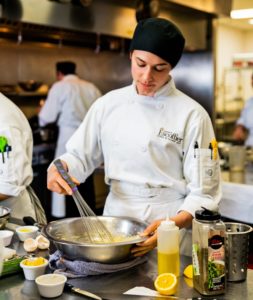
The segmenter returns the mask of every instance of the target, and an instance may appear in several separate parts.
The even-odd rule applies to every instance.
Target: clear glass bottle
[[[200,293],[204,295],[216,295],[225,293],[226,283],[225,256],[225,232],[226,230],[225,225],[221,220],[221,215],[217,212],[212,211],[205,209],[196,211],[192,226],[192,243],[193,241],[192,249],[193,271],[193,284],[195,289]]]
[[[166,220],[161,222],[161,223],[157,230],[157,245],[158,267],[158,274],[167,273],[172,273],[179,277],[180,273],[180,267],[179,244],[179,228],[176,226],[174,221]]]

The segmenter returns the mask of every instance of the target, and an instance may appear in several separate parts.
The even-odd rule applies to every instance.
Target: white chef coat
[[[66,147],[68,152],[59,158],[67,162],[70,174],[82,182],[97,167],[104,161],[106,183],[110,185],[110,192],[107,198],[104,210],[104,215],[115,215],[136,217],[149,222],[161,218],[173,215],[182,209],[194,215],[195,211],[203,206],[210,209],[216,207],[220,200],[220,172],[218,160],[212,160],[210,156],[209,143],[214,137],[211,121],[206,111],[195,101],[176,89],[172,78],[169,83],[160,89],[153,97],[138,95],[134,84],[130,86],[110,92],[96,101],[91,108],[80,126],[68,142]],[[187,238],[188,249],[185,253],[191,255],[191,239]],[[199,149],[194,150],[195,140],[199,145]],[[183,236],[181,246],[185,243]]]
[[[240,118],[237,121],[237,125],[243,125],[248,131],[248,135],[246,140],[245,143],[246,146],[250,146],[253,147],[253,97],[252,97],[248,99],[245,105],[245,106],[241,112]]]
[[[44,106],[42,108],[39,114],[39,122],[40,126],[44,126],[48,124],[56,121],[59,128],[59,134],[55,153],[55,157],[57,157],[65,152],[66,150],[65,146],[68,140],[81,123],[91,105],[97,98],[101,96],[101,93],[95,85],[87,81],[81,79],[76,75],[72,74],[70,75],[65,75],[61,81],[55,82],[50,90]],[[66,213],[65,202],[65,196],[53,193],[52,202],[52,214],[57,217],[64,217]]]
[[[27,188],[32,181],[33,176],[32,167],[32,150],[33,144],[31,128],[26,118],[16,105],[15,105],[8,99],[4,95],[0,93],[0,136],[7,138],[8,142],[12,149],[8,154],[4,151],[4,163],[2,157],[2,153],[0,153],[0,194],[10,195],[11,197],[5,200],[0,201],[0,205],[8,207],[11,209],[11,216],[17,218],[22,218],[25,216],[31,216],[36,220],[34,208],[31,202]]]
[[[66,75],[62,80],[55,83],[53,85],[49,92],[47,99],[39,114],[39,122],[40,126],[44,126],[50,123],[58,121],[56,122],[59,127],[59,134],[55,156],[57,157],[65,152],[65,147],[66,143],[75,130],[78,128],[91,105],[101,94],[97,87],[93,84],[87,81],[81,79],[76,75]]]

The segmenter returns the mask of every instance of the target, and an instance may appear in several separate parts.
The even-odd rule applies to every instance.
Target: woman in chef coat
[[[17,106],[2,94],[0,92],[0,177],[0,205],[10,208],[12,217],[21,219],[25,216],[30,216],[41,223],[46,224],[46,220],[45,213],[38,199],[30,186],[33,178],[32,165],[32,154],[33,144],[31,128],[26,118]]]
[[[135,30],[130,49],[131,67],[133,82],[130,86],[109,92],[94,103],[84,120],[67,144],[67,152],[59,157],[71,176],[82,182],[95,168],[104,162],[105,181],[110,187],[110,192],[106,200],[103,214],[111,216],[126,216],[135,217],[152,223],[145,233],[152,236],[133,250],[136,256],[142,255],[156,246],[156,229],[161,220],[169,216],[181,229],[181,252],[187,255],[191,255],[191,239],[185,228],[190,227],[195,211],[203,206],[210,209],[216,209],[220,198],[220,175],[218,158],[209,145],[214,138],[212,123],[206,111],[196,102],[188,96],[177,90],[170,72],[176,65],[182,54],[185,42],[183,35],[175,25],[167,20],[159,18],[151,18],[140,21]],[[52,164],[48,173],[48,187],[55,192],[71,194],[71,190]]]

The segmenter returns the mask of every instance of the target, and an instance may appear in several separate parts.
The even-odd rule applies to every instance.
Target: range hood
[[[106,35],[113,37],[127,39],[131,39],[136,23],[136,1],[126,0],[89,0],[87,5],[82,5],[82,0],[60,0],[56,1],[44,0],[0,0],[0,32],[1,36],[10,29],[16,33],[26,30],[28,32],[33,32],[34,35],[44,32],[44,34],[53,36],[57,39],[62,39],[62,36],[75,36],[76,39],[84,39],[90,35],[94,37]],[[206,0],[200,2],[205,3],[201,7],[197,4],[201,1],[189,0],[160,0],[160,9],[159,16],[167,18],[176,23],[181,29],[186,38],[186,48],[193,50],[206,49],[209,47],[210,29],[210,20],[218,15],[229,15],[231,0],[226,0],[222,1],[218,0]],[[216,3],[223,2],[223,6]]]

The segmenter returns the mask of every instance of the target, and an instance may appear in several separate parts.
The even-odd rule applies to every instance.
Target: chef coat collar
[[[168,97],[172,92],[175,88],[175,84],[173,78],[169,78],[171,79],[153,95],[155,96],[151,96],[139,95],[137,92],[137,90],[135,82],[134,81],[132,85],[133,89],[133,93],[134,97],[135,97],[139,99],[148,100],[152,99],[157,101],[164,97]]]
[[[76,79],[78,78],[78,76],[74,74],[67,74],[69,75],[65,75],[63,78],[63,81],[66,81]]]

